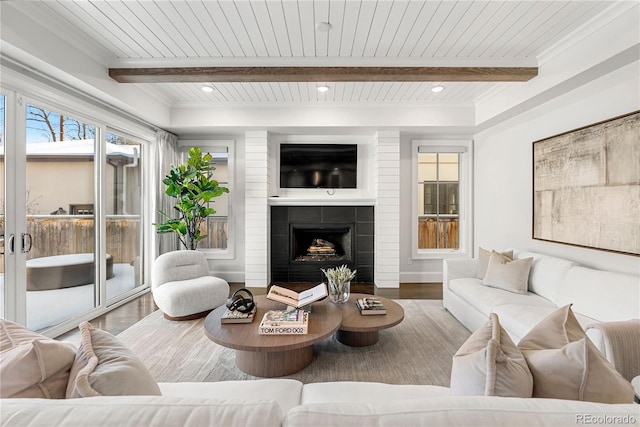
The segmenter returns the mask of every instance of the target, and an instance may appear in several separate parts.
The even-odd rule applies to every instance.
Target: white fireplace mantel
[[[343,206],[347,205],[352,206],[372,206],[376,204],[376,199],[372,198],[361,198],[355,199],[351,198],[323,197],[312,197],[268,197],[268,204],[272,206],[319,206],[317,205],[326,206]]]

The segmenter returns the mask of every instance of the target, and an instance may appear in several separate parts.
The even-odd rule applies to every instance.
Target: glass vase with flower
[[[355,277],[357,270],[352,270],[346,265],[341,265],[343,266],[325,269],[321,269],[328,281],[328,291],[330,300],[335,303],[345,303],[348,301],[350,294],[350,281]]]

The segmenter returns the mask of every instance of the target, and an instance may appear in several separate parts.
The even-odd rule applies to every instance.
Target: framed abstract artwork
[[[541,140],[533,142],[533,239],[566,244],[640,256],[640,111],[631,113]]]

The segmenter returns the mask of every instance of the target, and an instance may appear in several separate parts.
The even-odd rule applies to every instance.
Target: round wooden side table
[[[404,311],[402,307],[392,300],[383,297],[372,295],[355,293],[357,294],[351,294],[349,300],[343,304],[334,304],[339,308],[342,313],[342,322],[340,327],[336,334],[336,338],[342,343],[349,346],[360,347],[373,345],[378,342],[380,330],[392,327],[400,323],[404,318]],[[357,298],[374,297],[381,301],[385,307],[387,313],[383,315],[361,315],[356,305]]]

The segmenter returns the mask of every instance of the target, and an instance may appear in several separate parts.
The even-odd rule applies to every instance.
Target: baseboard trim
[[[244,271],[210,271],[209,274],[223,279],[230,283],[234,283],[245,282],[245,275]]]
[[[400,276],[400,283],[441,283],[443,280],[443,276],[442,272],[408,272],[402,273],[401,271]]]

